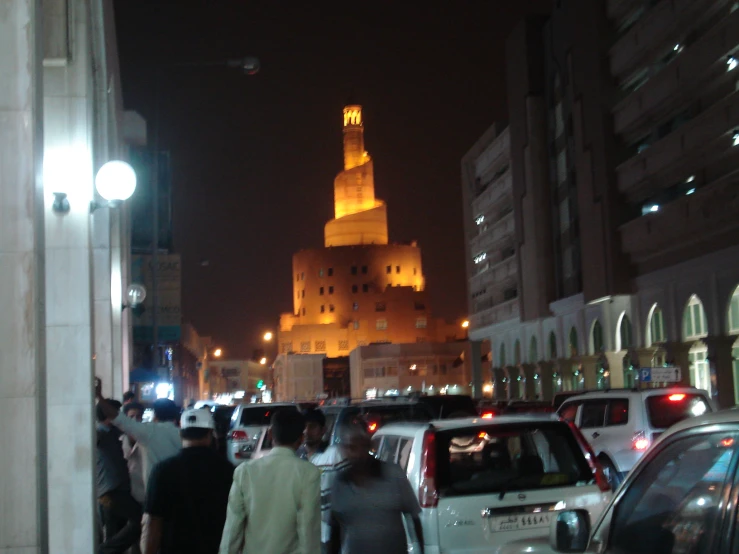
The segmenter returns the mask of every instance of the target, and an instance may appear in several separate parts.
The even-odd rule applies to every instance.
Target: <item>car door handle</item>
[[[595,432],[592,434],[592,438],[596,439],[597,438],[601,435],[600,434],[599,432]]]

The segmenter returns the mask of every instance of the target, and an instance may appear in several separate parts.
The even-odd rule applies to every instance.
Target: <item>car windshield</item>
[[[566,424],[559,422],[537,422],[524,424],[479,426],[437,432],[437,462],[439,487],[442,493],[450,496],[471,495],[497,492],[503,495],[509,491],[583,485],[593,481],[592,472],[572,432]]]
[[[280,406],[265,405],[261,406],[251,406],[243,408],[240,420],[240,425],[245,426],[257,426],[270,425],[271,419],[274,413],[277,411],[285,409],[291,409],[296,410],[296,406]]]
[[[666,429],[679,422],[685,419],[701,415],[712,410],[705,396],[699,393],[684,393],[666,392],[665,394],[655,395],[647,397],[646,404],[649,421],[652,428],[657,429]]]

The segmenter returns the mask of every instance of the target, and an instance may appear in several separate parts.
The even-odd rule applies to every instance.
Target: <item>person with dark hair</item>
[[[97,428],[96,433],[96,488],[103,534],[99,552],[103,554],[120,554],[136,544],[140,536],[141,507],[131,495],[129,475],[120,440],[121,433],[111,423],[104,410],[98,405],[96,409]],[[110,405],[120,407],[120,403],[114,400],[109,400]]]
[[[141,449],[135,439],[126,434],[121,438],[124,456],[127,461],[131,482],[131,493],[135,500],[143,505],[145,498],[145,485],[143,477],[143,462]],[[136,402],[131,402],[123,405],[122,411],[128,417],[138,422],[143,422],[144,406]]]
[[[180,433],[184,446],[179,454],[160,463],[153,469],[147,485],[147,493],[144,514],[144,531],[142,535],[141,548],[143,554],[177,554],[185,552],[195,554],[217,554],[226,518],[226,508],[233,477],[234,467],[213,449],[215,423],[211,414],[205,410],[188,409],[184,412],[180,421]]]
[[[240,465],[235,471],[228,503],[227,515],[219,554],[239,554],[243,552],[265,554],[318,554],[321,546],[320,471],[310,463],[297,457],[296,452],[302,442],[305,425],[304,417],[297,410],[285,409],[276,411],[271,420],[271,429],[274,445],[269,455]]]
[[[350,465],[335,478],[331,494],[331,530],[330,553],[359,554],[379,552],[383,554],[406,554],[408,550],[408,541],[403,520],[408,515],[422,554],[424,550],[423,534],[420,518],[421,509],[404,471],[398,465],[381,461],[370,454],[371,440],[365,426],[355,422],[343,428],[340,439],[342,454]]]
[[[330,496],[332,485],[337,473],[347,466],[343,459],[339,450],[336,446],[329,445],[324,439],[326,431],[326,419],[324,414],[320,409],[312,408],[305,412],[306,427],[304,434],[304,443],[298,451],[298,456],[311,462],[321,471],[321,499],[322,525],[321,540],[323,553],[328,552],[328,544],[330,540],[330,511],[331,507]]]
[[[123,394],[123,406],[125,406],[134,402],[135,402],[135,393],[131,391],[128,391]]]
[[[153,407],[154,415],[152,423],[144,423],[128,417],[120,411],[119,407],[104,399],[101,392],[102,384],[99,378],[96,378],[95,392],[99,407],[113,425],[135,440],[142,452],[143,479],[146,484],[151,471],[156,464],[177,454],[181,448],[181,440],[178,428],[174,423],[179,414],[179,409],[173,401],[166,399],[160,399],[154,402]]]

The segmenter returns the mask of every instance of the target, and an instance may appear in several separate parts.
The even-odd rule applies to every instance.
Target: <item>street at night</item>
[[[733,553],[739,513],[739,260],[739,3],[732,0],[547,0],[361,4],[174,0],[8,0],[0,11],[0,422],[0,554],[596,554]]]

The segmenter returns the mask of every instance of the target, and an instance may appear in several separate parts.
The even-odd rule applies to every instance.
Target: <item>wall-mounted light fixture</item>
[[[67,194],[63,192],[54,192],[54,201],[52,205],[52,209],[55,213],[63,215],[69,213],[70,209],[70,205],[67,198]]]
[[[128,303],[123,305],[123,309],[128,308],[135,308],[143,303],[146,297],[146,288],[142,285],[136,283],[129,285],[126,295]]]
[[[99,208],[106,207],[117,207],[124,201],[131,197],[136,188],[137,181],[135,172],[131,166],[125,162],[117,160],[113,160],[106,163],[100,168],[95,178],[95,186],[98,193],[106,202],[102,203],[94,201],[91,202],[90,209],[91,213]]]

